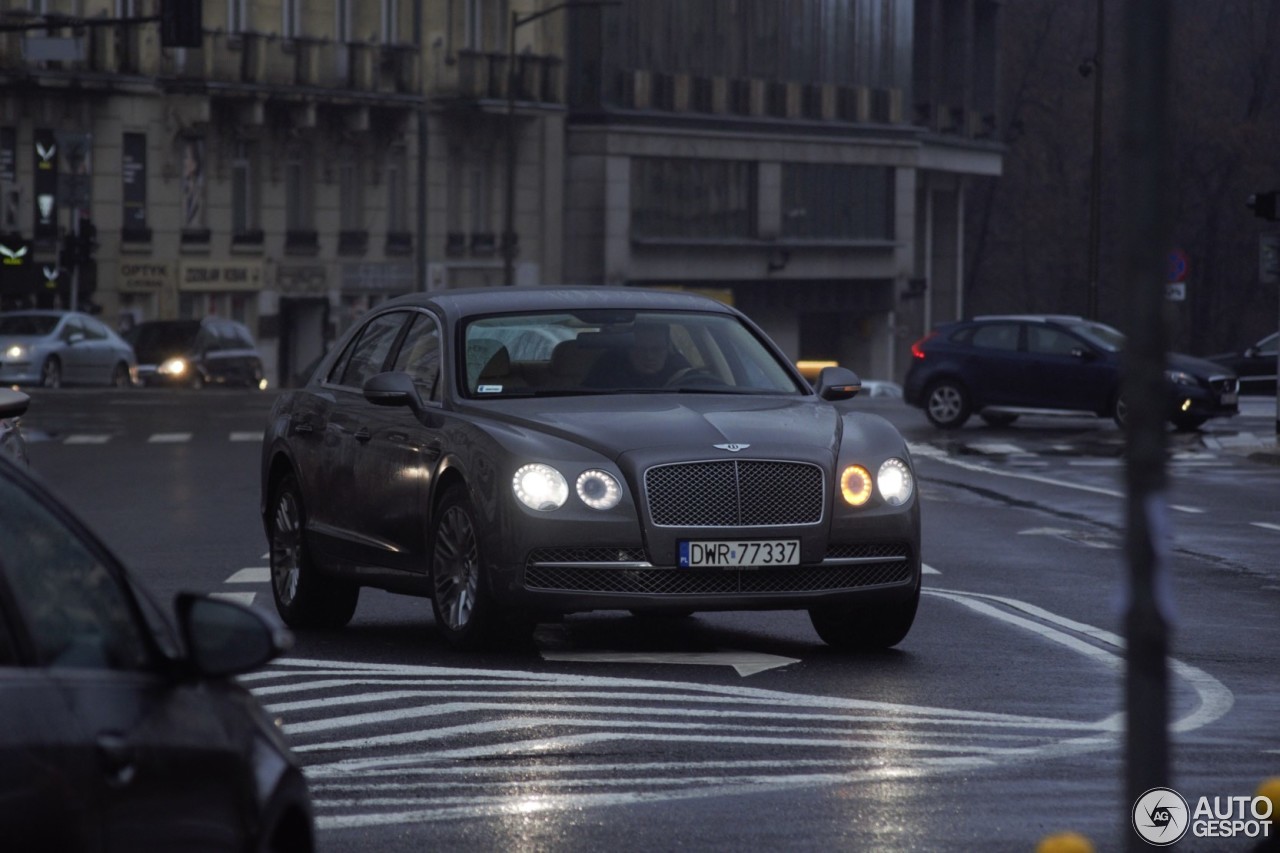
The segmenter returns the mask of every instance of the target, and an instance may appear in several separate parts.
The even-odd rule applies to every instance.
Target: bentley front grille
[[[645,487],[648,506],[654,524],[663,527],[705,527],[778,526],[816,524],[822,520],[825,490],[823,470],[814,464],[755,460],[723,460],[656,466],[645,471]]]

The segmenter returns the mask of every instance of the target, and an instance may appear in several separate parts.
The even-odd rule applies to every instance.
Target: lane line
[[[249,568],[244,568],[236,572],[224,581],[227,583],[268,583],[270,580],[270,571],[269,567],[251,567]]]
[[[192,433],[188,432],[178,432],[174,433],[158,433],[151,435],[148,439],[148,443],[185,443],[190,441],[192,437]]]
[[[62,443],[69,445],[87,445],[106,444],[110,439],[112,435],[107,434],[73,434],[67,436]]]

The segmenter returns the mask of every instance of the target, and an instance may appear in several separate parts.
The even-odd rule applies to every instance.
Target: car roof
[[[434,306],[449,319],[511,311],[553,311],[560,309],[690,310],[737,314],[734,308],[713,298],[684,291],[605,286],[515,286],[463,289],[411,294],[389,300],[380,307]]]
[[[1086,322],[1084,317],[1077,315],[1055,314],[990,314],[974,316],[971,321],[1020,321],[1043,322]]]

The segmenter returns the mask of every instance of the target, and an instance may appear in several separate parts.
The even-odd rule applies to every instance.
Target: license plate
[[[678,564],[680,568],[709,568],[732,567],[784,566],[799,565],[799,540],[747,540],[743,541],[705,540],[686,540],[678,542]]]
[[[1238,394],[1235,392],[1222,393],[1220,400],[1221,404],[1226,405],[1234,405],[1238,403]]]

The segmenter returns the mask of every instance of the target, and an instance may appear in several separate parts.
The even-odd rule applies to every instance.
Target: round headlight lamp
[[[877,486],[883,499],[891,506],[899,506],[904,504],[911,498],[914,488],[914,479],[909,467],[903,460],[896,458],[890,458],[880,466],[877,476]]]
[[[849,465],[842,471],[840,482],[841,494],[848,505],[856,507],[864,505],[870,498],[872,491],[872,482],[871,477],[867,469],[859,465]]]
[[[164,361],[157,369],[159,373],[172,376],[181,376],[187,371],[187,364],[185,360],[181,358],[171,358]]]
[[[568,488],[566,480],[560,472],[551,466],[541,463],[531,463],[523,466],[516,471],[512,483],[513,491],[518,500],[529,508],[539,511],[551,511],[563,506],[568,496]]]
[[[598,510],[607,510],[617,506],[621,499],[622,493],[621,487],[616,478],[604,471],[595,469],[583,472],[576,481],[576,491],[578,496],[588,507]]]

